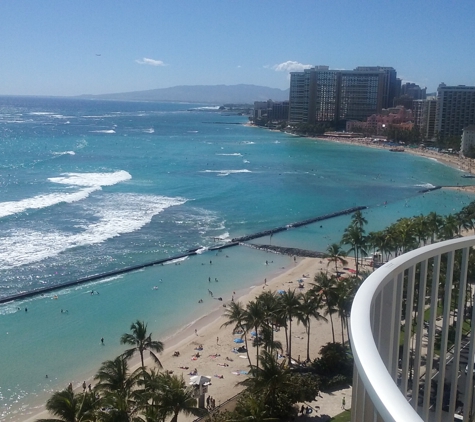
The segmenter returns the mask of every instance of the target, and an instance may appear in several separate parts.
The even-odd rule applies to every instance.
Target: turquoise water
[[[62,283],[82,277],[155,260],[198,247],[204,252],[175,264],[153,267],[100,282],[0,306],[0,406],[4,420],[22,420],[15,411],[30,412],[32,404],[45,401],[49,391],[70,382],[78,383],[95,372],[103,360],[113,358],[122,350],[118,340],[136,318],[144,319],[157,337],[163,340],[191,321],[222,305],[206,294],[209,287],[216,297],[230,298],[231,292],[249,288],[289,264],[289,258],[239,247],[227,249],[222,252],[206,252],[206,248],[228,239],[355,206],[365,205],[370,230],[379,229],[401,217],[436,211],[444,215],[457,210],[474,198],[449,189],[420,195],[419,190],[432,185],[470,183],[460,172],[427,159],[384,151],[302,138],[245,126],[246,117],[226,114],[188,104],[124,103],[61,99],[0,97],[0,297]],[[272,243],[318,250],[339,239],[350,218],[346,216],[273,235]],[[257,240],[267,244],[268,237]]]

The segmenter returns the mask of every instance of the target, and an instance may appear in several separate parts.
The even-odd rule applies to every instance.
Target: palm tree
[[[232,301],[226,308],[224,315],[228,320],[224,323],[223,323],[221,327],[226,327],[230,325],[234,325],[233,332],[242,331],[245,342],[246,348],[247,357],[250,365],[251,363],[246,335],[248,330],[245,324],[246,312],[241,302],[236,302]]]
[[[335,262],[335,272],[338,273],[338,263],[342,263],[341,264],[346,266],[347,262],[344,258],[346,256],[346,252],[342,249],[340,245],[336,243],[333,243],[327,247],[326,254],[325,256],[328,260],[327,268],[331,262]]]
[[[280,310],[281,315],[288,321],[288,346],[287,344],[288,363],[289,367],[291,365],[292,347],[292,318],[296,316],[298,312],[300,305],[300,300],[301,294],[297,293],[289,288],[289,289],[282,294],[279,298]]]
[[[162,369],[162,364],[154,352],[161,353],[164,348],[162,341],[151,340],[151,333],[147,335],[147,325],[142,321],[137,320],[136,322],[132,323],[130,328],[132,332],[132,334],[127,333],[123,334],[120,340],[121,344],[133,345],[134,347],[125,351],[124,354],[128,359],[132,357],[137,350],[140,353],[142,368],[145,368],[143,355],[145,350],[149,350],[151,356],[157,365]]]
[[[364,230],[356,226],[357,225],[350,224],[345,230],[343,234],[341,243],[346,244],[351,246],[349,252],[353,252],[355,257],[355,264],[356,274],[358,274],[359,266],[359,256],[365,254],[366,254],[365,247],[365,241]]]
[[[259,334],[259,328],[263,323],[265,314],[262,305],[257,301],[251,301],[247,304],[245,313],[244,318],[244,325],[246,328],[245,332],[249,332],[252,327],[256,334],[256,338]],[[259,364],[259,342],[256,342],[256,351],[257,367]]]
[[[43,419],[36,420],[38,422],[82,422],[93,421],[95,420],[94,413],[96,407],[97,401],[93,393],[76,393],[70,388],[56,392],[49,398],[46,404],[46,409],[57,418]]]
[[[122,422],[134,421],[141,409],[141,401],[136,388],[141,375],[144,371],[140,368],[130,374],[126,355],[121,355],[115,359],[103,362],[95,377],[98,382],[95,389],[102,394],[102,400],[104,407],[109,410],[102,415],[107,419],[112,419],[113,421]]]
[[[236,405],[236,408],[232,415],[232,422],[276,422],[280,421],[280,418],[269,416],[271,409],[268,407],[261,396],[249,394],[241,395]]]
[[[262,367],[254,366],[251,369],[252,376],[241,383],[247,385],[252,393],[255,393],[262,396],[265,403],[271,408],[277,408],[275,401],[278,399],[278,390],[285,389],[291,385],[291,373],[289,367],[285,365],[285,361],[281,362],[282,363],[277,362],[273,355],[265,351],[258,357]]]
[[[363,216],[361,210],[357,210],[352,216],[351,224],[364,232],[364,226],[369,222]]]
[[[158,375],[161,379],[161,385],[158,399],[156,400],[159,413],[162,417],[164,419],[172,416],[171,422],[177,422],[179,413],[183,413],[186,415],[192,415],[199,416],[206,412],[205,410],[196,407],[196,400],[193,396],[193,388],[187,386],[182,376],[179,377],[175,375],[167,373],[163,373]]]
[[[315,275],[314,280],[315,282],[311,290],[316,297],[321,296],[325,305],[325,314],[330,316],[330,320],[332,332],[333,343],[335,343],[335,338],[334,327],[333,323],[332,314],[336,312],[335,306],[337,297],[337,292],[335,284],[335,277],[329,277],[325,272],[321,272]]]
[[[282,346],[280,342],[274,342],[274,330],[276,326],[285,326],[285,319],[283,319],[279,313],[279,307],[280,305],[279,298],[275,292],[267,291],[260,294],[257,298],[257,300],[263,309],[264,315],[263,325],[261,327],[263,344],[267,351],[278,349],[282,350]]]
[[[327,321],[328,320],[319,313],[323,306],[321,301],[323,300],[321,295],[315,296],[311,290],[310,290],[301,296],[302,300],[300,304],[298,315],[298,321],[303,323],[305,327],[307,335],[307,356],[306,358],[309,363],[310,359],[310,331],[311,319],[314,318],[318,321],[321,320]]]

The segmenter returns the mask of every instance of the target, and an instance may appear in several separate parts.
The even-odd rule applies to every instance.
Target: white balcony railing
[[[473,291],[467,280],[468,265],[471,249],[475,244],[475,235],[429,245],[395,258],[374,272],[359,289],[352,306],[350,324],[352,349],[355,361],[352,406],[352,421],[396,421],[400,422],[431,421],[454,421],[454,415],[463,413],[463,421],[471,421],[475,412],[473,388],[475,342],[469,342],[470,336],[464,336],[463,328],[475,327],[475,314],[472,310]],[[464,324],[458,322],[463,315],[470,320]]]

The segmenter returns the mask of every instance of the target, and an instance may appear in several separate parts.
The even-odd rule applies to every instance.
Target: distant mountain
[[[227,104],[249,104],[255,101],[264,101],[270,99],[274,101],[283,101],[289,99],[289,90],[283,90],[279,89],[253,85],[240,84],[238,85],[202,85],[178,86],[167,88],[113,94],[93,95],[82,95],[81,98],[87,98],[130,101],[153,101],[176,102],[207,103],[218,105]]]

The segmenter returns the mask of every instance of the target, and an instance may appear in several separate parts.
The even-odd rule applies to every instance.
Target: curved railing
[[[472,420],[475,412],[473,389],[474,343],[469,341],[470,327],[475,327],[475,313],[471,312],[473,293],[471,285],[467,281],[468,266],[471,249],[475,244],[475,235],[428,245],[391,260],[368,277],[359,289],[352,306],[350,319],[351,343],[355,364],[352,405],[352,421],[398,421],[402,422],[429,421],[453,421],[454,417],[466,421]],[[465,316],[465,324],[459,323],[459,316]]]

